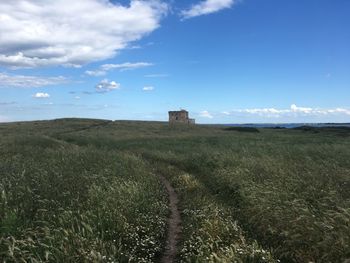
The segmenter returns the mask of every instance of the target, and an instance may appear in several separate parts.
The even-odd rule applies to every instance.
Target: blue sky
[[[0,122],[11,121],[49,119],[65,117],[79,117],[111,119],[152,120],[167,120],[167,111],[184,108],[200,123],[247,123],[256,122],[271,123],[294,122],[350,122],[350,0],[219,0],[127,1],[87,0],[74,2],[66,0],[49,1],[39,0],[14,0],[7,3],[0,3]]]

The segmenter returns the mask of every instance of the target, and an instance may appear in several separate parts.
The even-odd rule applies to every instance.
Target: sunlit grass
[[[178,261],[183,262],[284,262],[341,262],[350,257],[350,136],[346,130],[284,130],[262,129],[257,132],[245,132],[239,129],[225,130],[221,127],[209,126],[189,126],[183,125],[171,127],[164,123],[128,122],[112,122],[93,120],[67,120],[0,125],[0,182],[1,256],[9,262],[23,259],[29,261],[75,261],[156,262],[164,247],[164,238],[166,233],[167,197],[157,177],[157,173],[161,173],[169,179],[179,194],[183,223],[183,235],[180,243]]]

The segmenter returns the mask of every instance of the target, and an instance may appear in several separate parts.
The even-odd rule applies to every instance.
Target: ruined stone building
[[[195,124],[195,119],[191,119],[190,120],[188,111],[182,109],[179,111],[169,111],[169,123],[172,124],[180,123],[187,124]]]

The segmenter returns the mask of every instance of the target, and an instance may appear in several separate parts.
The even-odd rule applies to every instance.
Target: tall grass
[[[161,252],[166,231],[167,201],[162,186],[145,162],[137,156],[121,152],[103,150],[92,147],[80,147],[40,136],[17,137],[7,142],[2,141],[0,169],[0,257],[3,262],[90,262],[94,261],[109,262],[154,262]]]
[[[110,262],[156,262],[163,248],[166,229],[167,197],[156,175],[160,172],[169,179],[179,194],[184,229],[179,251],[178,262],[342,262],[350,258],[350,144],[348,130],[320,129],[316,132],[307,130],[263,129],[253,133],[236,130],[227,131],[215,126],[169,126],[162,123],[79,120],[57,120],[53,122],[23,123],[0,126],[0,221],[1,233],[0,246],[1,260],[8,262],[28,261],[65,262],[93,261]]]
[[[201,194],[201,199],[215,197],[211,204],[218,202],[232,209],[230,215],[235,219],[245,232],[247,237],[257,241],[263,247],[271,251],[274,257],[286,262],[341,262],[350,257],[350,201],[349,197],[350,161],[349,141],[342,137],[335,136],[331,134],[307,134],[291,131],[266,131],[259,135],[243,135],[238,133],[231,137],[213,137],[188,139],[174,145],[171,149],[177,149],[177,153],[167,151],[160,145],[158,152],[144,150],[147,157],[159,163],[167,163],[175,166],[189,174],[193,177],[197,185],[203,185],[205,190]],[[185,197],[185,202],[192,202],[192,198]],[[206,212],[203,214],[208,216],[211,214]]]

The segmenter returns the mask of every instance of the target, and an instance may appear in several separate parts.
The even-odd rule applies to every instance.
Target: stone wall
[[[172,124],[177,123],[194,124],[194,119],[189,119],[189,115],[187,111],[186,110],[182,110],[180,111],[169,111],[169,123]]]

